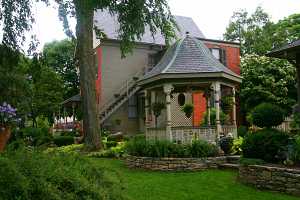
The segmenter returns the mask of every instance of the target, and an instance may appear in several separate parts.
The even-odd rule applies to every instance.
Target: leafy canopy
[[[244,78],[241,86],[240,96],[241,102],[241,106],[242,110],[246,113],[252,110],[256,106],[261,103],[268,102],[279,106],[284,110],[286,114],[291,112],[291,107],[295,104],[296,100],[296,87],[295,89],[296,82],[295,75],[296,71],[295,67],[290,64],[286,61],[282,60],[269,58],[264,56],[259,56],[254,54],[244,56],[241,60],[241,74]]]

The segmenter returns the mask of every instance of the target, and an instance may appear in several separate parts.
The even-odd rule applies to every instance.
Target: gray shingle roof
[[[94,15],[94,17],[95,25],[105,33],[108,39],[118,39],[118,34],[119,24],[116,15],[112,15],[106,10],[100,11],[102,10],[97,10]],[[180,32],[177,31],[177,36],[180,38],[184,37],[186,32],[189,32],[191,36],[201,38],[205,38],[203,34],[199,29],[191,17],[175,16],[176,21],[178,26],[180,30]],[[155,33],[154,38],[153,38],[151,33],[149,27],[146,27],[146,29],[145,33],[142,38],[139,42],[155,44],[163,45],[166,43],[165,42],[164,38],[160,32]]]
[[[266,55],[272,57],[288,59],[295,60],[298,53],[299,55],[300,51],[300,39],[293,41],[279,48],[273,50],[267,53]]]
[[[219,62],[212,54],[208,48],[203,44],[203,42],[195,38],[188,36],[178,41],[169,48],[159,63],[149,72],[142,79],[147,79],[160,74],[167,74],[202,73],[219,72],[223,72],[233,76],[240,77],[240,76],[236,74],[232,71]]]

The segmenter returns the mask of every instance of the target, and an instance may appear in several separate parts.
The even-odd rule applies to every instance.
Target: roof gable
[[[112,15],[106,10],[100,11],[102,10],[97,10],[94,15],[94,20],[95,25],[105,33],[108,39],[113,39],[117,40],[119,35],[118,36],[119,23],[116,15]],[[201,38],[205,38],[203,34],[192,19],[193,18],[180,16],[175,16],[175,19],[180,31],[176,31],[177,36],[180,38],[184,37],[186,32],[189,32],[191,36]],[[150,27],[146,27],[145,33],[142,37],[138,42],[154,44],[163,45],[165,45],[165,41],[163,35],[158,31],[153,37],[149,28]]]
[[[178,41],[169,48],[159,63],[149,72],[145,75],[143,79],[147,79],[160,74],[183,74],[190,73],[188,74],[197,73],[204,73],[221,72],[226,73],[233,76],[240,77],[240,76],[236,74],[222,64],[213,56],[209,50],[203,43],[204,42],[192,37],[188,36]]]

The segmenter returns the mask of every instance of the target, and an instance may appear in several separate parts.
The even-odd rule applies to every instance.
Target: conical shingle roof
[[[143,77],[143,80],[162,74],[184,74],[211,73],[215,73],[222,72],[235,77],[240,78],[241,77],[226,67],[215,58],[210,51],[204,44],[203,42],[195,38],[188,36],[180,40],[179,40],[170,47],[157,65],[149,72]]]

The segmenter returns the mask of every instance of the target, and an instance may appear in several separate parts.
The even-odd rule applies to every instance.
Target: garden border
[[[239,173],[238,180],[242,183],[253,186],[259,189],[265,189],[284,193],[297,196],[300,196],[300,169],[294,169],[281,167],[261,165],[250,165],[246,166],[239,166]]]
[[[219,167],[220,165],[228,163],[227,161],[227,157],[225,156],[219,157],[197,158],[172,158],[164,157],[160,158],[154,157],[144,157],[128,156],[126,159],[126,163],[127,167],[136,169],[137,168],[154,171],[196,171],[208,169],[215,169]]]

